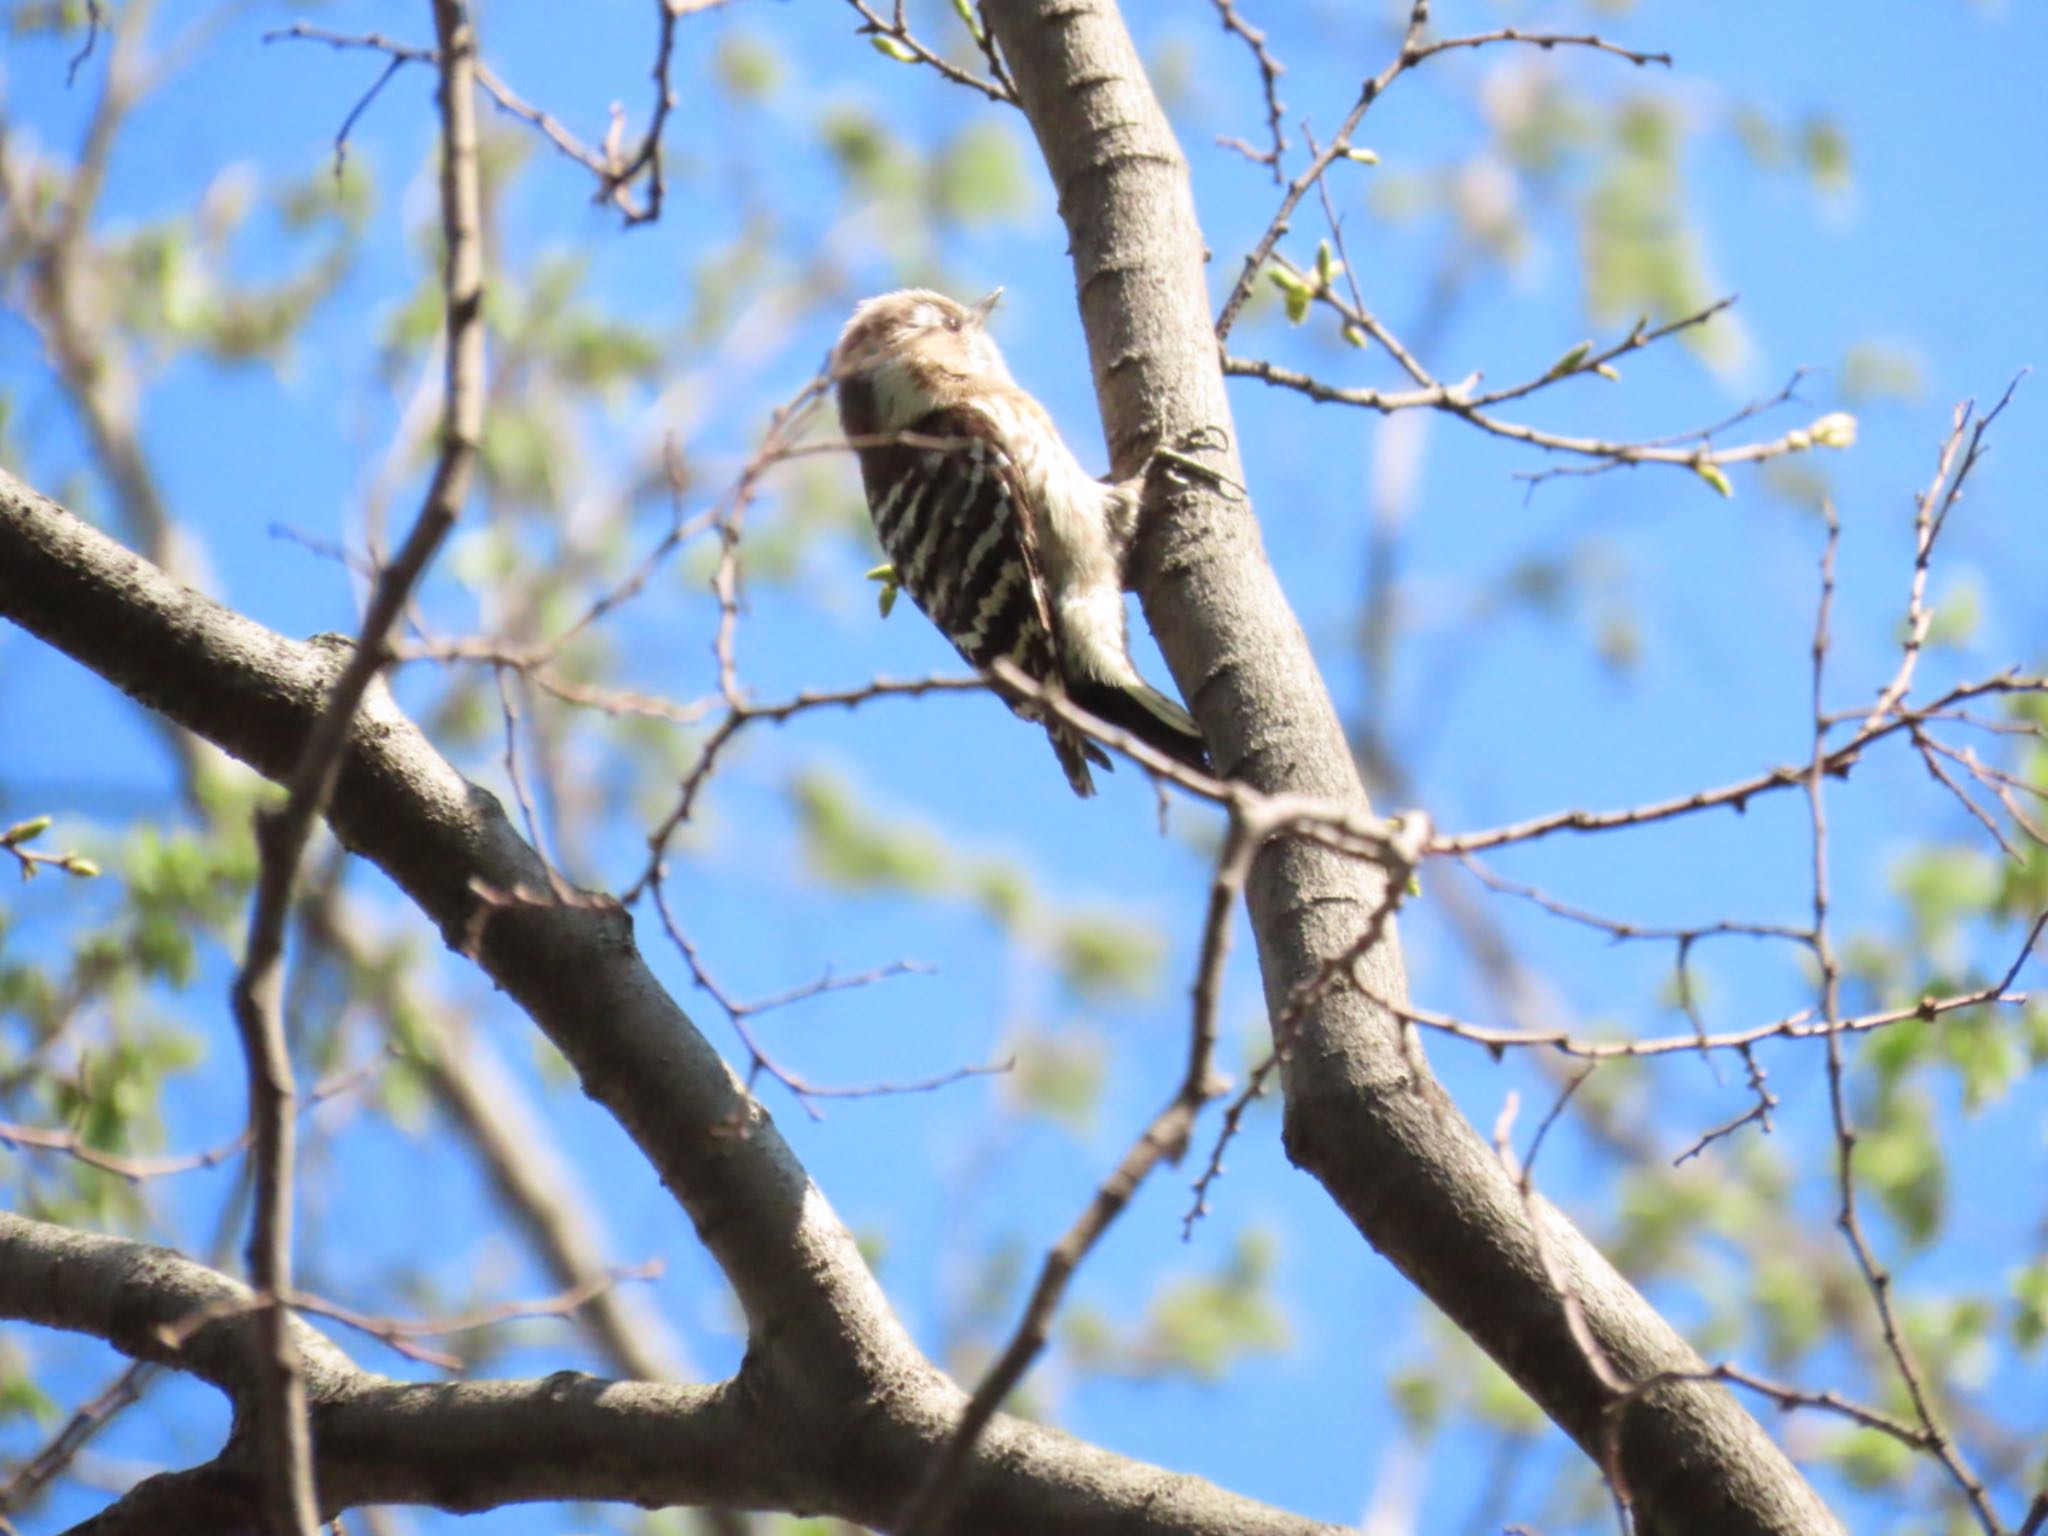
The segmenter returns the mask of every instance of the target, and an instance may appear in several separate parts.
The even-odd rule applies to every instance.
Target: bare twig
[[[1672,941],[1686,944],[1710,937],[1735,936],[1781,939],[1805,944],[1811,942],[1809,930],[1787,924],[1759,923],[1730,919],[1688,926],[1660,926],[1607,917],[1564,901],[1539,887],[1518,882],[1498,874],[1470,855],[1458,854],[1458,862],[1489,890],[1524,900],[1564,920],[1603,932],[1620,941]]]
[[[1759,795],[1802,786],[1809,769],[1786,765],[1725,786],[1616,811],[1573,810],[1545,815],[1496,829],[1437,837],[1430,850],[1434,854],[1464,854],[1531,840],[1561,830],[1586,833],[1614,831],[1721,807],[1741,812]],[[2048,676],[2024,675],[2015,668],[1951,688],[1924,710],[1896,710],[1884,721],[1860,729],[1844,743],[1825,752],[1821,771],[1829,777],[1846,777],[1868,747],[1896,733],[1909,732],[1917,721],[1938,717],[1965,700],[2008,694],[2048,694]],[[1840,723],[1839,717],[1828,717],[1831,723]]]
[[[1224,30],[1242,39],[1258,67],[1268,122],[1270,149],[1256,150],[1240,141],[1219,139],[1219,143],[1238,149],[1254,162],[1268,166],[1276,185],[1284,184],[1283,156],[1288,147],[1283,128],[1284,106],[1278,98],[1278,77],[1286,71],[1267,46],[1266,34],[1243,19],[1232,0],[1212,0]]]
[[[297,868],[313,827],[330,796],[360,701],[386,663],[386,637],[459,512],[467,493],[481,432],[483,369],[482,272],[474,106],[475,50],[466,10],[457,0],[436,0],[434,11],[439,42],[447,354],[442,449],[424,506],[398,558],[378,577],[355,648],[303,746],[284,807],[257,818],[260,870],[245,959],[233,987],[234,1011],[248,1063],[256,1178],[255,1212],[249,1249],[250,1278],[259,1296],[273,1299],[290,1295],[295,1092],[280,1014],[285,930]],[[270,1304],[262,1319],[266,1356],[257,1420],[268,1517],[275,1532],[310,1536],[316,1524],[304,1389],[284,1309]]]
[[[501,759],[530,843],[547,869],[549,880],[558,898],[566,898],[572,891],[560,875],[541,835],[539,816],[520,764],[518,729],[520,709],[508,672],[516,670],[500,665],[493,671],[504,727],[504,744]]]
[[[1335,386],[1307,374],[1266,361],[1225,356],[1224,371],[1294,390],[1318,402],[1346,404],[1385,413],[1426,407],[1453,415],[1490,434],[1550,452],[1582,457],[1593,462],[1577,470],[1555,469],[1517,472],[1519,477],[1535,482],[1564,472],[1599,473],[1640,464],[1658,464],[1693,469],[1761,462],[1811,450],[1815,444],[1806,429],[1796,427],[1773,439],[1714,449],[1712,437],[1737,420],[1746,420],[1791,400],[1798,378],[1771,397],[1751,403],[1729,420],[1658,440],[1624,441],[1552,432],[1492,415],[1482,407],[1491,399],[1515,399],[1604,364],[1591,363],[1562,373],[1546,374],[1485,396],[1476,392],[1476,379],[1453,384],[1425,375],[1415,390],[1393,391]],[[1688,325],[1701,323],[1711,311],[1703,311],[1653,331],[1640,331],[1639,347]],[[1392,338],[1382,326],[1370,333],[1385,346]],[[1422,365],[1405,352],[1396,354],[1419,372]],[[1632,349],[1626,339],[1608,351]]]
[[[1430,9],[1429,0],[1413,0],[1397,56],[1379,74],[1364,81],[1359,98],[1331,140],[1286,187],[1277,210],[1247,256],[1242,271],[1222,307],[1215,328],[1219,342],[1226,340],[1262,269],[1289,228],[1289,222],[1302,197],[1338,159],[1348,156],[1352,135],[1379,97],[1406,71],[1439,53],[1503,42],[1527,43],[1547,50],[1560,46],[1587,47],[1619,56],[1640,67],[1653,63],[1671,65],[1669,54],[1635,52],[1590,35],[1525,34],[1511,28],[1431,42],[1425,41]]]
[[[385,67],[345,116],[334,137],[333,174],[338,190],[344,181],[349,140],[356,124],[381,93],[385,86],[395,77],[408,61],[404,56],[394,54],[387,62]]]
[[[536,1301],[507,1302],[442,1319],[404,1319],[371,1315],[305,1292],[288,1292],[284,1299],[291,1310],[322,1316],[376,1338],[409,1359],[448,1370],[462,1369],[466,1363],[461,1356],[420,1345],[416,1340],[472,1331],[510,1320],[568,1316],[621,1281],[657,1278],[664,1270],[661,1260],[649,1260],[637,1265],[616,1267],[574,1284],[557,1295]],[[158,1338],[173,1351],[183,1349],[200,1330],[223,1319],[271,1309],[265,1299],[254,1296],[236,1296],[195,1310],[157,1329]]]
[[[1810,1007],[1746,1030],[1643,1039],[1581,1039],[1562,1029],[1528,1030],[1489,1028],[1443,1013],[1400,1004],[1377,996],[1373,999],[1405,1022],[1481,1046],[1496,1055],[1508,1049],[1543,1047],[1583,1059],[1634,1058],[1713,1050],[1740,1050],[1771,1039],[1800,1040],[1867,1033],[1913,1019],[1930,1020],[1970,1009],[1996,1005],[2018,1006],[2030,1002],[2030,993],[2012,991],[2012,986],[2048,927],[2048,911],[2041,912],[2031,924],[2008,970],[1997,980],[1971,992],[1927,998],[1910,1005],[1827,1019]]]
[[[462,1370],[467,1362],[460,1354],[423,1347],[417,1340],[471,1332],[510,1321],[570,1317],[593,1300],[623,1282],[656,1279],[664,1272],[663,1261],[655,1259],[632,1265],[618,1266],[566,1288],[554,1296],[530,1301],[505,1302],[444,1318],[406,1319],[370,1315],[322,1298],[296,1292],[290,1303],[297,1311],[323,1316],[378,1339],[405,1357],[450,1370]]]
[[[1926,602],[1926,588],[1936,542],[1976,465],[1984,455],[1986,433],[2010,403],[2025,373],[2014,378],[1992,409],[1972,424],[1974,401],[1965,400],[1956,406],[1950,431],[1944,441],[1933,480],[1916,500],[1914,525],[1915,553],[1900,666],[1863,720],[1865,729],[1895,711],[1907,696],[1934,617]]]
[[[1554,1252],[1533,1185],[1533,1164],[1549,1131],[1575,1093],[1592,1074],[1590,1066],[1566,1080],[1532,1138],[1528,1155],[1518,1163],[1512,1148],[1511,1134],[1518,1107],[1518,1095],[1510,1089],[1494,1130],[1495,1153],[1514,1184],[1528,1219],[1537,1260],[1559,1301],[1568,1334],[1590,1370],[1612,1397],[1607,1409],[1601,1448],[1597,1459],[1611,1495],[1621,1536],[1630,1536],[1633,1499],[1622,1465],[1619,1408],[1633,1400],[1629,1378],[1617,1367],[1588,1320],[1576,1286]]]
[[[47,1129],[0,1121],[0,1146],[56,1152],[81,1163],[135,1183],[221,1166],[251,1146],[252,1131],[248,1128],[219,1145],[193,1153],[143,1157],[112,1153],[91,1146],[71,1131]],[[383,1067],[385,1058],[381,1054],[363,1065],[340,1072],[299,1098],[297,1108],[302,1114],[368,1083]]]
[[[933,69],[952,82],[973,89],[993,101],[1014,106],[1018,104],[1015,90],[985,25],[977,19],[973,24],[974,38],[991,67],[993,79],[984,79],[955,65],[921,41],[909,29],[901,0],[896,4],[893,17],[885,18],[864,0],[848,0],[862,19],[856,33],[872,38],[879,49],[897,62],[922,64]]]
[[[819,1085],[783,1066],[762,1046],[750,1023],[752,1017],[830,993],[865,987],[902,974],[928,974],[931,967],[907,960],[840,977],[828,971],[816,981],[750,1002],[737,999],[711,976],[697,947],[682,930],[668,904],[665,883],[657,879],[651,887],[655,907],[666,933],[689,967],[695,982],[724,1012],[749,1055],[748,1081],[750,1089],[764,1072],[788,1090],[814,1119],[821,1117],[812,1099],[869,1097],[930,1091],[973,1077],[1005,1073],[1013,1069],[1014,1061],[962,1066],[920,1080],[855,1085]]]
[[[74,85],[80,70],[93,54],[102,30],[105,25],[102,0],[86,0],[87,33],[84,42],[68,63],[66,78],[67,88]]]
[[[1833,1027],[1841,1014],[1841,971],[1830,929],[1829,832],[1825,801],[1827,717],[1823,694],[1840,525],[1831,504],[1824,504],[1827,538],[1821,569],[1821,593],[1812,646],[1812,758],[1805,780],[1812,840],[1813,949],[1820,972],[1821,1019],[1824,1025],[1829,1103],[1836,1144],[1837,1221],[1871,1296],[1887,1348],[1911,1402],[1928,1450],[1956,1482],[1987,1536],[1997,1536],[2000,1527],[1982,1485],[1942,1425],[1893,1306],[1891,1275],[1878,1259],[1861,1223],[1855,1178],[1854,1151],[1857,1135],[1848,1106],[1842,1033]],[[1909,675],[1916,646],[1910,637],[1901,675]],[[1931,531],[1921,542],[1923,550],[1932,543]],[[1916,592],[1923,579],[1916,561]],[[1955,436],[1963,430],[1959,412]]]
[[[1211,888],[1193,1000],[1188,1056],[1182,1080],[1165,1106],[1152,1118],[1043,1262],[1036,1285],[1008,1343],[966,1404],[949,1440],[900,1517],[898,1528],[906,1536],[920,1536],[940,1528],[966,1462],[981,1434],[1047,1343],[1053,1318],[1077,1269],[1161,1161],[1178,1162],[1184,1155],[1202,1107],[1223,1090],[1212,1074],[1218,1003],[1234,904],[1260,842],[1241,823],[1234,823]]]
[[[615,118],[602,146],[594,149],[547,111],[528,102],[479,58],[472,65],[473,78],[501,111],[535,128],[563,155],[585,168],[599,181],[595,201],[612,203],[621,212],[626,228],[658,220],[666,190],[661,137],[676,100],[670,77],[677,24],[683,16],[715,8],[725,0],[655,0],[659,28],[651,73],[656,91],[647,129],[630,152],[621,145],[622,124]],[[380,33],[347,33],[302,22],[265,33],[263,41],[299,40],[320,42],[337,49],[360,49],[384,54],[390,59],[383,74],[350,113],[336,139],[337,175],[349,129],[391,76],[406,63],[437,64],[438,51],[400,43]],[[645,197],[635,198],[632,187],[645,176]]]
[[[17,1466],[4,1486],[0,1486],[0,1519],[28,1505],[65,1469],[114,1416],[139,1400],[146,1384],[162,1368],[145,1360],[130,1361],[103,1389],[79,1406],[58,1432],[32,1456]]]
[[[1759,1123],[1767,1134],[1772,1130],[1770,1116],[1778,1108],[1779,1100],[1768,1088],[1768,1078],[1750,1045],[1735,1047],[1748,1073],[1748,1085],[1755,1096],[1752,1105],[1740,1115],[1704,1133],[1673,1159],[1673,1166],[1680,1166],[1703,1153],[1714,1142],[1731,1136],[1746,1124]]]
[[[1364,964],[1381,943],[1407,894],[1429,834],[1427,818],[1415,815],[1395,819],[1383,851],[1376,856],[1389,873],[1384,896],[1371,912],[1358,935],[1340,952],[1321,961],[1313,973],[1295,987],[1271,1022],[1272,1050],[1250,1071],[1246,1083],[1227,1105],[1219,1132],[1203,1171],[1192,1184],[1192,1201],[1183,1224],[1184,1240],[1208,1207],[1208,1192],[1224,1171],[1223,1157],[1251,1104],[1263,1095],[1268,1082],[1286,1059],[1300,1025],[1331,989],[1349,980],[1364,995],[1377,1002],[1379,997],[1363,980]],[[1268,811],[1254,841],[1282,830]],[[1402,1009],[1389,1007],[1390,1014],[1402,1019]]]

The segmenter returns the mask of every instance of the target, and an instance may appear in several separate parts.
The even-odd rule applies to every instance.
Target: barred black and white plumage
[[[1003,657],[1033,680],[1061,688],[1077,705],[1182,762],[1206,771],[1210,763],[1199,731],[1185,709],[1145,683],[1129,657],[1123,590],[1125,561],[1139,509],[1136,487],[1103,483],[1085,474],[1041,406],[1013,382],[984,324],[996,295],[971,308],[927,290],[903,290],[859,304],[834,351],[832,366],[842,426],[859,455],[871,515],[898,584],[973,665],[986,670]],[[1005,699],[1019,715],[1042,722],[1076,793],[1094,793],[1089,764],[1110,765],[1099,747],[1012,692]]]

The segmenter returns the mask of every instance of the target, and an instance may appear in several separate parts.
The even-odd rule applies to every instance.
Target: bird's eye
[[[962,328],[962,323],[959,317],[955,315],[947,315],[943,323],[948,331],[958,333]]]

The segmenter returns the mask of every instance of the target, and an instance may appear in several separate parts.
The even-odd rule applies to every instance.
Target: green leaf
[[[1945,592],[1933,605],[1925,642],[1930,648],[1955,649],[1968,647],[1978,635],[1983,619],[1983,598],[1981,586],[1972,573],[1964,573],[1953,580]]]
[[[1006,862],[987,860],[975,864],[968,874],[968,887],[977,904],[990,919],[1006,930],[1014,932],[1022,928],[1031,915],[1034,903],[1029,876],[1021,869]]]
[[[1672,101],[1645,95],[1628,100],[1614,112],[1605,149],[1581,221],[1585,283],[1591,315],[1603,325],[1645,313],[1671,319],[1703,308],[1723,286],[1712,272],[1685,181],[1684,150],[1690,120]],[[1718,371],[1739,367],[1749,349],[1742,325],[1727,314],[1681,333],[1680,343]]]
[[[1334,280],[1343,270],[1342,264],[1335,259],[1331,243],[1326,239],[1319,243],[1316,257],[1315,270],[1318,291],[1328,291]]]
[[[1946,1015],[1939,1037],[1944,1057],[1961,1078],[1964,1108],[1972,1114],[2004,1095],[2023,1068],[2019,1042],[2014,1039],[2006,1020],[1981,1009]]]
[[[892,563],[885,562],[866,571],[866,579],[879,582],[878,607],[881,618],[886,620],[893,610],[899,590],[895,569]]]
[[[1861,1129],[1855,1150],[1854,1167],[1865,1188],[1871,1191],[1911,1244],[1922,1247],[1937,1235],[1944,1215],[1947,1171],[1926,1108],[1914,1098],[1897,1097],[1885,1119]]]
[[[1525,1435],[1537,1433],[1546,1423],[1542,1412],[1515,1382],[1491,1358],[1481,1355],[1476,1360],[1477,1379],[1473,1406],[1478,1417],[1504,1432]]]
[[[1556,379],[1580,371],[1584,366],[1593,349],[1593,342],[1589,339],[1581,342],[1570,349],[1555,362],[1545,375],[1546,380]]]
[[[1150,990],[1158,979],[1165,952],[1165,941],[1156,929],[1111,911],[1099,910],[1078,914],[1062,921],[1054,942],[1057,962],[1066,984],[1082,996],[1100,1000],[1119,994],[1139,994]]]
[[[1854,404],[1876,400],[1919,401],[1927,389],[1925,360],[1918,352],[1907,347],[1868,340],[1849,346],[1837,372],[1837,385],[1844,399]]]
[[[1287,268],[1274,266],[1268,268],[1268,278],[1282,293],[1285,310],[1290,323],[1299,324],[1306,318],[1314,295],[1312,288],[1299,276]]]
[[[1699,460],[1694,463],[1693,467],[1697,475],[1724,498],[1733,498],[1733,488],[1726,473],[1716,464],[1707,460]]]
[[[915,63],[918,59],[917,52],[895,37],[878,35],[871,38],[871,45],[885,56],[903,63]]]
[[[1103,1042],[1093,1035],[1071,1034],[1036,1035],[1021,1043],[1016,1053],[1016,1068],[1007,1079],[1008,1089],[1025,1108],[1078,1131],[1088,1129],[1099,1105],[1105,1084],[1107,1052]]]
[[[781,83],[784,74],[782,55],[773,45],[753,32],[736,28],[726,32],[716,49],[715,68],[720,85],[727,93],[741,100],[759,100],[772,95]]]
[[[1032,185],[1016,134],[1003,120],[985,120],[970,124],[953,139],[938,157],[930,173],[937,203],[942,212],[967,224],[984,224],[1028,212]]]
[[[1188,1278],[1168,1285],[1151,1308],[1142,1345],[1142,1358],[1155,1369],[1170,1365],[1207,1381],[1221,1380],[1235,1361],[1249,1354],[1275,1352],[1286,1347],[1291,1337],[1284,1316],[1272,1300],[1264,1273],[1243,1273],[1235,1265],[1221,1276]]]
[[[827,883],[848,890],[877,889],[933,894],[943,890],[950,862],[947,844],[926,826],[915,822],[880,823],[856,801],[845,783],[820,771],[801,775],[791,788],[806,857],[814,873]]]
[[[1396,1410],[1411,1434],[1426,1437],[1442,1422],[1446,1406],[1444,1383],[1427,1371],[1411,1370],[1398,1373],[1389,1385]]]
[[[49,1423],[59,1416],[57,1404],[20,1366],[10,1350],[7,1358],[0,1358],[0,1423],[26,1418],[38,1423]]]
[[[1800,150],[1805,169],[1817,190],[1829,195],[1838,195],[1850,189],[1853,180],[1849,139],[1841,123],[1834,118],[1817,115],[1806,122],[1802,130]]]
[[[2010,1275],[2010,1287],[2015,1303],[2011,1332],[2015,1344],[2024,1351],[2032,1352],[2048,1337],[2048,1259],[2036,1259]]]
[[[50,815],[42,815],[13,824],[0,834],[0,846],[20,846],[38,838],[53,824]]]
[[[1903,1483],[1912,1474],[1917,1453],[1890,1435],[1871,1428],[1859,1426],[1840,1432],[1827,1447],[1827,1455],[1837,1463],[1851,1482],[1864,1489],[1884,1489]]]
[[[1927,850],[1893,868],[1890,883],[1905,900],[1912,915],[1915,939],[1922,950],[1948,951],[1958,943],[1962,926],[1968,919],[1984,912],[1998,896],[2001,880],[1999,860],[1989,853],[1972,848],[1959,847]]]
[[[1810,1265],[1800,1259],[1766,1254],[1758,1264],[1754,1288],[1756,1311],[1762,1323],[1768,1360],[1781,1366],[1797,1360],[1822,1342],[1832,1321]]]

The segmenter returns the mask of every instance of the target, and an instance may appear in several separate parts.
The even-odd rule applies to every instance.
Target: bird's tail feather
[[[1111,761],[1098,745],[1057,721],[1047,722],[1048,735],[1056,755],[1075,793],[1082,798],[1094,797],[1096,789],[1089,767],[1092,762],[1106,769],[1112,769]]]
[[[1076,705],[1112,725],[1126,731],[1184,766],[1206,773],[1212,771],[1206,744],[1192,716],[1178,703],[1139,679],[1119,684],[1090,681],[1074,688],[1070,695]]]

